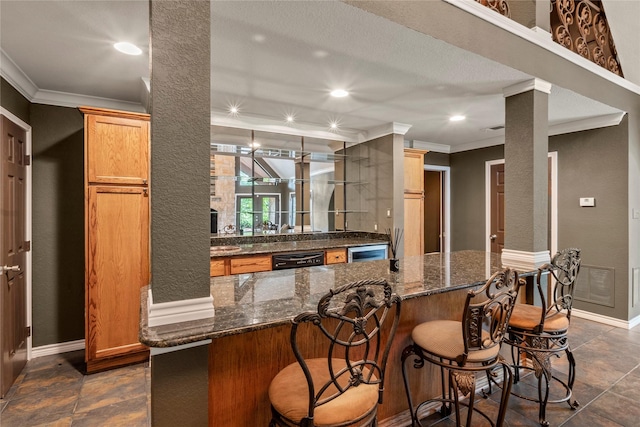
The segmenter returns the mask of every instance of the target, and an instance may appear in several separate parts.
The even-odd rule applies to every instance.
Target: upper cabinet
[[[145,114],[128,113],[112,110],[97,109],[82,107],[81,111],[85,114],[85,131],[88,139],[91,143],[85,152],[87,168],[86,181],[91,184],[147,185],[149,178],[149,116]]]
[[[427,151],[406,148],[404,151],[404,256],[419,255],[424,254],[424,156]]]

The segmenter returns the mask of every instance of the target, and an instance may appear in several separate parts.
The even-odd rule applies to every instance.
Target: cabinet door
[[[126,118],[88,114],[85,118],[87,177],[88,183],[105,183],[143,185],[148,184],[149,125],[148,121]]]
[[[424,155],[425,151],[417,150],[405,149],[404,154],[404,186],[405,192],[423,192],[424,188]]]
[[[411,194],[405,193],[404,202],[404,221],[405,227],[404,238],[404,256],[419,255],[424,255],[424,235],[423,231],[424,205],[424,198],[422,194]]]
[[[118,356],[147,349],[138,340],[140,300],[140,288],[149,284],[149,199],[147,189],[139,187],[114,187],[90,186],[88,190],[87,241],[87,282],[86,297],[87,363],[90,371],[90,360]]]

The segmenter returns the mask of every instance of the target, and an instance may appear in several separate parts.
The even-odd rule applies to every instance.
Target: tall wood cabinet
[[[404,256],[419,255],[424,254],[424,156],[427,151],[407,148],[404,151]]]
[[[138,334],[139,329],[140,289],[149,283],[149,116],[145,114],[81,107],[84,114],[85,147],[85,357],[88,372],[94,372],[148,359],[148,348],[139,343]]]

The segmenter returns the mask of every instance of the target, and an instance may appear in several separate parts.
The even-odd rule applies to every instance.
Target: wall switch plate
[[[389,208],[388,207],[386,212],[387,218],[391,218],[391,209]]]
[[[374,224],[374,231],[377,231],[378,229],[378,228],[377,224]]]
[[[636,208],[633,208],[632,211],[632,219],[640,219],[640,209]]]
[[[583,207],[594,207],[595,205],[595,198],[593,197],[582,197],[584,198],[580,198],[580,206]]]

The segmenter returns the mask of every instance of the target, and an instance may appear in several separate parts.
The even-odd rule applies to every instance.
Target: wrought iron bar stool
[[[301,313],[293,319],[290,339],[293,352],[297,360],[280,371],[271,382],[269,390],[272,412],[271,427],[278,426],[377,426],[377,405],[382,402],[386,364],[390,348],[398,325],[400,313],[400,299],[385,280],[366,280],[347,284],[332,290],[321,298],[316,311]],[[310,339],[309,330],[315,327],[319,330],[315,346],[322,345],[326,352],[321,358],[305,358],[300,348],[298,336],[302,335]],[[302,328],[307,322],[309,327]]]
[[[532,397],[512,391],[515,396],[539,403],[539,421],[542,426],[548,426],[550,422],[546,421],[546,407],[548,403],[556,403],[567,402],[573,410],[580,405],[572,396],[572,390],[575,378],[575,359],[570,348],[567,335],[570,322],[574,287],[581,265],[580,250],[575,248],[569,248],[556,253],[550,263],[539,268],[536,277],[536,288],[541,300],[541,306],[522,304],[516,305],[509,323],[505,342],[511,345],[514,371],[514,383],[519,381],[520,369],[533,370],[538,384],[538,397]],[[568,361],[568,374],[566,382],[552,373],[551,356],[561,357],[562,353],[566,354]],[[562,398],[549,400],[550,383],[553,379],[564,387],[565,394]],[[523,353],[530,360],[531,366],[521,364]],[[549,298],[545,297],[544,288],[550,289]]]
[[[442,417],[450,415],[453,407],[456,417],[456,425],[461,426],[460,406],[468,407],[466,426],[472,426],[472,414],[477,413],[484,417],[492,426],[503,426],[512,378],[511,369],[498,353],[507,327],[507,323],[516,302],[521,282],[516,271],[508,268],[497,272],[479,289],[468,291],[462,315],[462,321],[446,320],[429,321],[418,325],[413,329],[411,336],[413,343],[406,347],[402,354],[402,368],[405,387],[413,426],[422,426],[419,416],[420,409],[433,402],[441,402],[440,413]],[[422,368],[427,361],[440,367],[440,383],[442,395],[425,401],[414,407],[411,394],[406,363],[408,358],[413,358],[413,367]],[[503,379],[503,389],[498,415],[495,423],[482,411],[474,406],[476,382],[476,373],[485,372],[489,375],[496,375],[493,371],[498,365],[502,365]],[[467,394],[469,401],[461,401]]]

